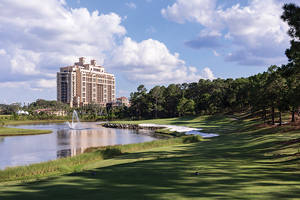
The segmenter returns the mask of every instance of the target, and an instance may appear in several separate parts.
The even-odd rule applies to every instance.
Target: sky
[[[131,92],[136,92],[138,85],[144,85],[149,90],[156,85],[167,86],[172,83],[185,83],[198,82],[199,79],[232,78],[248,77],[266,71],[271,64],[280,66],[288,62],[284,52],[290,45],[291,38],[287,35],[288,25],[280,19],[283,3],[294,3],[300,6],[300,0],[289,1],[277,0],[130,0],[25,0],[0,0],[0,103],[10,104],[15,102],[26,103],[33,102],[37,99],[56,100],[56,75],[60,67],[70,66],[77,62],[79,57],[85,57],[88,62],[93,59],[116,77],[116,97],[129,97]]]

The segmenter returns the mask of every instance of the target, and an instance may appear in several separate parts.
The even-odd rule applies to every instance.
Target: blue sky
[[[300,5],[300,0],[289,2],[281,0],[240,0],[128,0],[46,0],[42,1],[34,0],[0,0],[1,11],[0,16],[0,103],[25,102],[32,102],[39,98],[50,100],[56,100],[56,75],[60,67],[73,65],[82,56],[89,60],[96,59],[100,65],[104,66],[107,72],[114,73],[116,77],[116,97],[129,96],[139,85],[143,84],[149,89],[156,85],[168,85],[172,83],[184,83],[196,82],[200,79],[231,78],[247,77],[267,70],[269,66],[274,64],[279,65],[288,63],[284,53],[289,46],[289,37],[286,33],[288,29],[287,24],[280,19],[283,3],[295,3]]]

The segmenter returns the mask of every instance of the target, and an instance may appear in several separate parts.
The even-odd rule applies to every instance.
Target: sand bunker
[[[139,124],[139,126],[156,127],[165,127],[170,129],[170,131],[185,132],[185,134],[190,135],[188,134],[199,135],[204,138],[207,138],[219,136],[219,134],[205,133],[198,132],[202,130],[202,129],[186,127],[187,126],[182,126],[168,125],[152,124]]]

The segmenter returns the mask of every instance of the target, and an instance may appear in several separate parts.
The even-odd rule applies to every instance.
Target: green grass
[[[52,133],[52,131],[50,130],[44,130],[28,129],[13,128],[5,127],[0,127],[0,136],[15,136],[28,135],[32,135],[43,134]]]
[[[6,124],[4,125],[13,125],[28,124],[46,123],[62,123],[67,121],[71,121],[69,120],[7,120],[5,121],[6,120],[2,121]]]
[[[47,178],[36,181],[26,180],[0,183],[0,199],[126,199],[299,199],[300,179],[300,159],[293,154],[299,151],[299,143],[283,144],[282,141],[287,141],[300,137],[300,131],[284,132],[289,126],[276,127],[272,126],[253,126],[261,124],[261,120],[251,118],[247,115],[235,116],[238,120],[232,120],[224,116],[208,116],[142,121],[138,121],[134,123],[153,123],[179,125],[201,128],[206,132],[213,133],[220,133],[219,137],[211,138],[197,143],[174,145],[142,150],[129,153],[110,159],[92,162],[85,165],[86,170],[82,172],[56,176],[52,175]],[[197,170],[201,174],[197,176],[193,175]],[[96,172],[95,176],[91,175],[92,170]]]
[[[5,117],[9,118],[13,115],[9,114],[5,114],[7,115],[0,115],[0,120],[3,119],[5,119]]]

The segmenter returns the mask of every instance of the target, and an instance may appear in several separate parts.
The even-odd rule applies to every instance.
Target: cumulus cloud
[[[204,47],[209,47],[216,48],[218,44],[217,41],[217,36],[220,37],[225,33],[224,38],[233,40],[233,44],[238,47],[231,53],[236,55],[244,53],[241,51],[247,51],[243,58],[232,57],[230,58],[226,57],[226,61],[240,61],[236,59],[244,59],[240,64],[250,65],[263,64],[274,64],[274,59],[279,62],[285,62],[286,60],[284,53],[285,49],[289,47],[289,41],[290,39],[287,34],[288,25],[279,18],[283,11],[282,9],[283,1],[277,0],[266,0],[262,1],[258,0],[250,0],[247,6],[242,7],[239,3],[226,9],[222,5],[217,6],[215,0],[190,0],[192,1],[177,0],[173,5],[161,10],[162,15],[168,20],[174,21],[178,23],[184,23],[187,21],[199,23],[204,26],[206,34],[202,34],[196,39],[185,42],[184,45],[190,48],[197,49]],[[207,37],[209,34],[215,37],[208,42]],[[261,60],[261,62],[254,62],[256,59]]]
[[[211,74],[206,73],[202,73],[202,75],[195,74],[196,70],[195,67],[186,67],[184,61],[179,58],[179,53],[171,54],[165,45],[156,40],[150,39],[138,43],[130,38],[126,37],[123,42],[123,44],[117,47],[113,52],[112,57],[106,64],[109,67],[123,71],[124,78],[131,82],[147,84],[177,83],[197,81],[201,78],[210,78]]]
[[[81,56],[89,58],[97,59],[99,64],[103,64],[106,55],[105,51],[110,51],[116,46],[115,39],[126,34],[126,29],[120,25],[123,19],[115,13],[104,14],[100,14],[97,10],[91,13],[85,8],[74,9],[68,8],[65,1],[51,0],[40,1],[30,0],[25,1],[15,0],[4,0],[0,2],[1,13],[0,11],[0,30],[1,44],[0,55],[1,69],[0,79],[2,83],[9,81],[38,81],[42,79],[46,81],[51,81],[54,77],[59,67],[70,65]],[[24,88],[38,87],[46,87],[49,85],[41,83],[34,85],[30,85]],[[24,83],[18,84],[13,85],[20,87]]]
[[[217,78],[212,74],[214,73],[210,70],[211,69],[207,67],[205,68],[201,71],[201,72],[204,78],[205,76],[206,78],[212,80]]]
[[[191,67],[190,65],[189,70],[190,71],[194,73],[198,71],[199,70],[195,67]]]
[[[186,21],[185,20],[193,22],[197,22],[203,24],[204,26],[213,28],[218,29],[221,25],[222,27],[222,23],[219,19],[219,15],[216,13],[214,11],[216,0],[188,0],[190,1],[182,0],[177,0],[172,6],[168,6],[167,9],[162,9],[161,12],[162,14],[166,19],[180,23],[184,23]]]
[[[55,90],[56,88],[56,79],[52,79],[48,80],[44,79],[37,79],[39,80],[29,81],[24,81],[6,82],[0,83],[0,88],[13,88],[11,89],[19,88],[31,90],[36,91],[34,90],[43,91],[43,89],[50,89]]]

